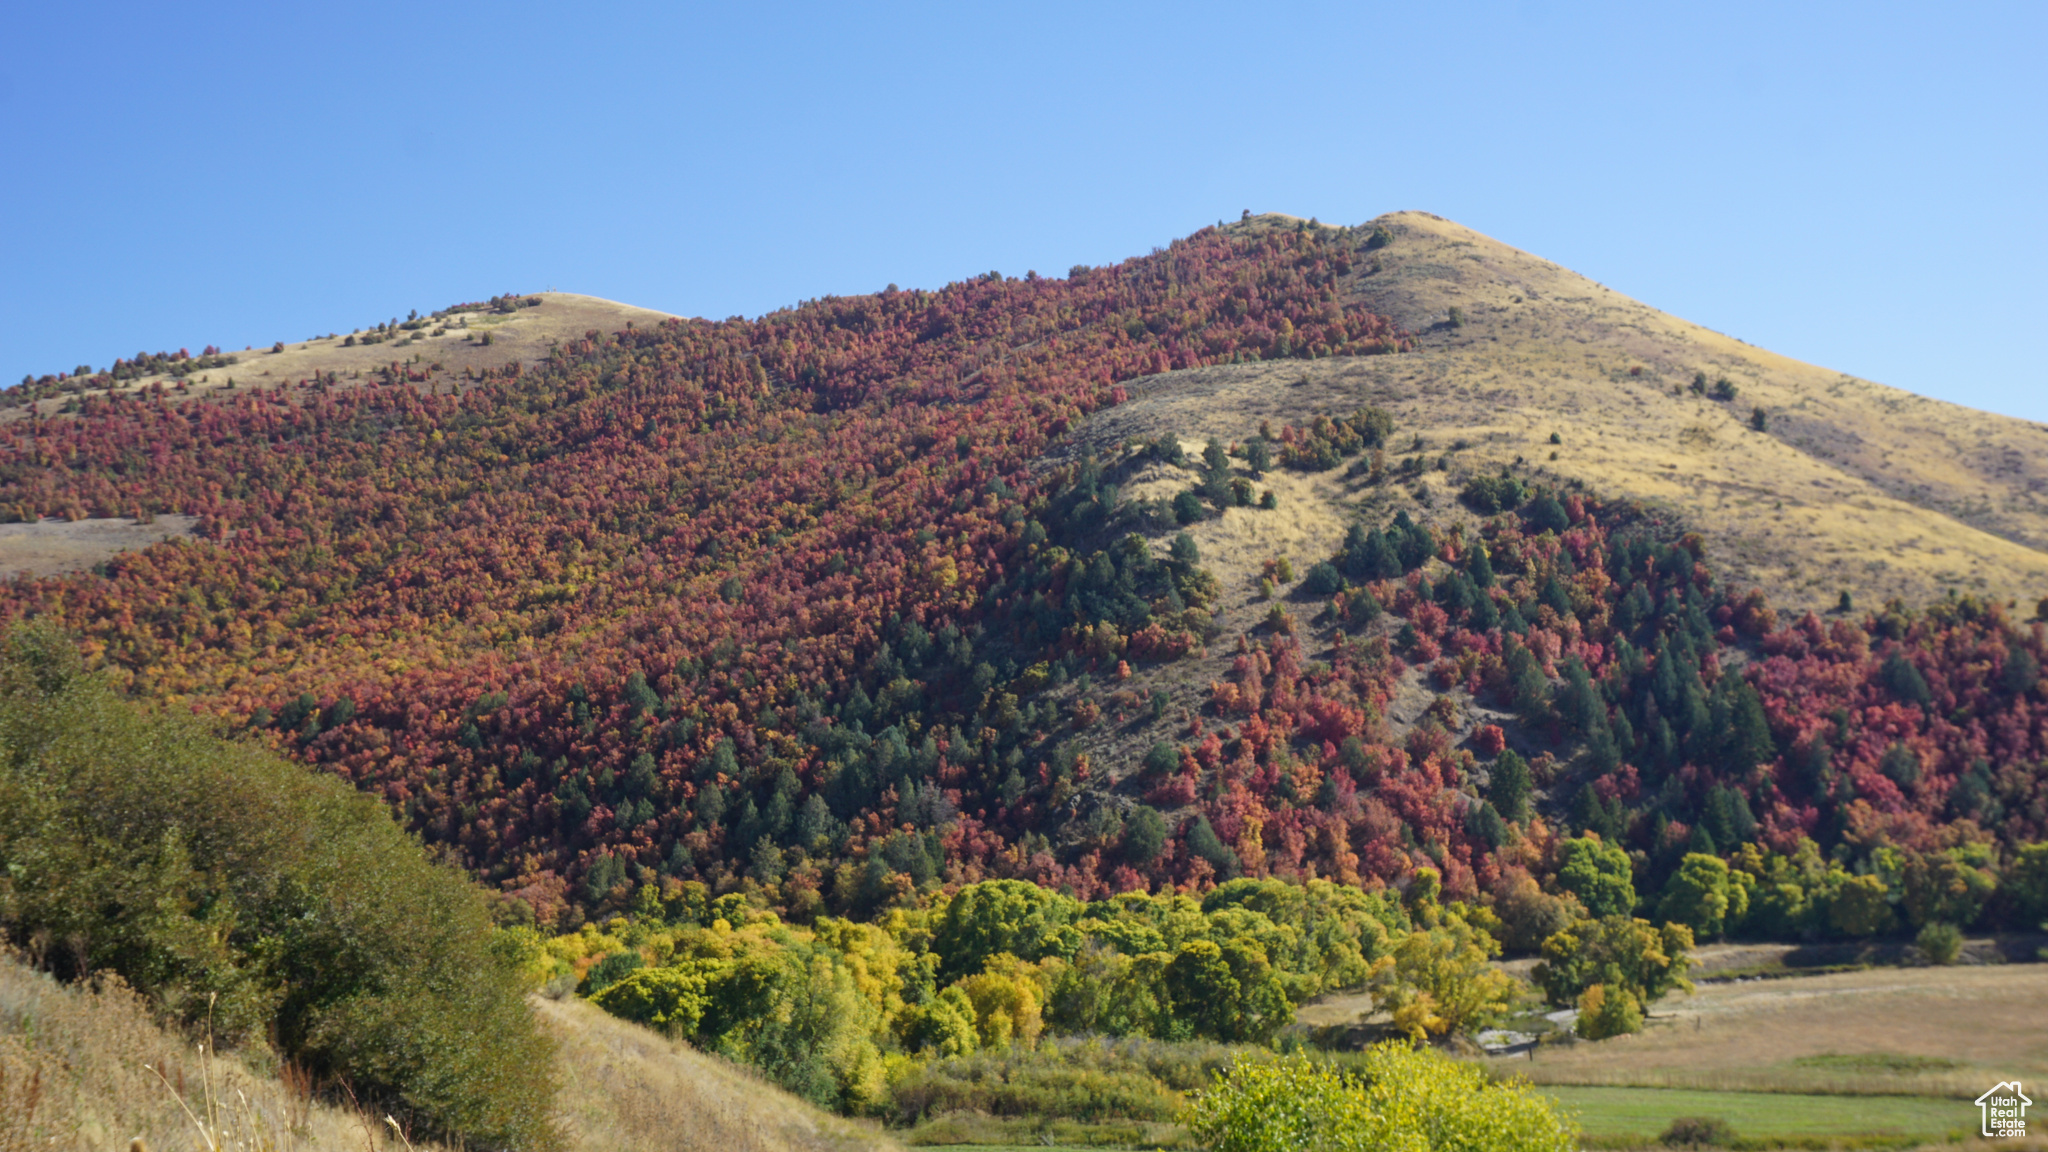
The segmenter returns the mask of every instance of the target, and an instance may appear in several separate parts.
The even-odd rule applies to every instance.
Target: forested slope
[[[1263,423],[1097,436],[1135,381],[1188,370],[1327,376],[1333,367],[1422,365],[1415,337],[1358,303],[1403,244],[1395,228],[1335,229],[1263,222],[1204,232],[1119,266],[812,302],[758,319],[586,332],[531,368],[515,362],[447,391],[401,364],[362,386],[331,380],[188,400],[122,393],[83,397],[73,417],[21,419],[0,428],[0,500],[18,515],[193,513],[201,537],[110,560],[97,575],[10,584],[0,609],[60,622],[120,685],[225,718],[370,791],[541,920],[562,927],[702,883],[749,892],[795,919],[878,910],[935,885],[1026,878],[1091,899],[1129,888],[1205,888],[1230,875],[1334,878],[1372,888],[1437,867],[1449,896],[1499,898],[1562,867],[1561,831],[1595,831],[1628,849],[1638,894],[1656,901],[1691,853],[1730,856],[1780,898],[1774,930],[1859,934],[1891,921],[1829,919],[1847,878],[1876,876],[1903,917],[2021,922],[2032,906],[1988,886],[2048,829],[2039,629],[1999,598],[1965,595],[1780,617],[1764,595],[1719,579],[1715,537],[1687,534],[1687,510],[1621,497],[1549,463],[1486,458],[1480,468],[1417,442],[1416,415],[1323,388],[1327,409]],[[1311,492],[1344,494],[1288,556],[1223,556],[1214,526],[1281,524]]]

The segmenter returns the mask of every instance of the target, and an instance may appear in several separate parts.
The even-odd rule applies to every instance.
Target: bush
[[[1461,500],[1478,513],[1490,515],[1520,504],[1526,495],[1526,489],[1519,481],[1508,475],[1475,477],[1466,483],[1460,493]]]
[[[1175,520],[1182,525],[1191,524],[1203,518],[1205,511],[1202,500],[1194,490],[1183,490],[1173,498],[1172,509]]]
[[[1524,1081],[1493,1082],[1484,1071],[1431,1050],[1384,1043],[1366,1052],[1362,1075],[1353,1075],[1300,1055],[1282,1059],[1241,1057],[1222,1080],[1200,1094],[1182,1118],[1198,1141],[1219,1152],[1334,1152],[1462,1150],[1494,1152],[1564,1152],[1576,1146],[1576,1134],[1551,1101],[1535,1094]]]
[[[1659,1142],[1668,1147],[1732,1147],[1738,1138],[1731,1125],[1723,1119],[1702,1117],[1681,1117],[1675,1119],[1659,1137]]]
[[[614,985],[645,965],[644,958],[636,951],[618,951],[607,955],[589,970],[579,991],[586,995],[593,995]]]
[[[1581,994],[1578,1004],[1579,1014],[1576,1030],[1583,1039],[1596,1041],[1636,1032],[1642,1028],[1644,1019],[1641,1006],[1627,988],[1618,984],[1612,987],[1601,984],[1592,984]]]
[[[1334,565],[1328,562],[1319,562],[1311,567],[1303,578],[1301,588],[1308,595],[1320,597],[1331,596],[1342,590],[1343,584],[1342,576]]]
[[[1526,530],[1532,532],[1563,532],[1570,524],[1570,519],[1562,504],[1552,496],[1546,494],[1536,498],[1520,514]]]
[[[1938,921],[1926,924],[1916,936],[1916,946],[1927,961],[1932,964],[1946,966],[1954,963],[1959,956],[1963,942],[1962,931],[1954,925]]]
[[[433,864],[374,799],[248,745],[221,740],[190,716],[145,714],[81,671],[68,640],[45,629],[16,629],[0,651],[0,853],[12,875],[0,887],[0,920],[11,938],[61,940],[70,969],[115,971],[169,1014],[192,1022],[210,1016],[226,1040],[271,1037],[286,1056],[320,1078],[345,1077],[361,1092],[441,1133],[482,1147],[553,1147],[551,1050],[524,1003],[520,937],[493,928],[483,895],[454,871]]]
[[[1142,866],[1157,858],[1166,843],[1168,831],[1164,818],[1156,809],[1146,805],[1138,805],[1125,822],[1123,845],[1126,859],[1134,865]]]

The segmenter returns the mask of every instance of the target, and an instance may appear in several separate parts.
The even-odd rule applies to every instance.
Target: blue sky
[[[1614,4],[565,5],[485,4],[5,5],[0,24],[0,381],[160,349],[289,341],[505,291],[558,287],[698,316],[754,315],[804,298],[1120,260],[1249,207],[1348,223],[1409,207],[1447,216],[1693,321],[1795,357],[1958,402],[2048,422],[2042,210],[2048,206],[2048,5]]]

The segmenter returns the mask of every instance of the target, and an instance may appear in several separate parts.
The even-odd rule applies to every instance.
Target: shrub
[[[1369,1049],[1356,1076],[1299,1055],[1280,1059],[1242,1057],[1182,1115],[1195,1138],[1217,1152],[1335,1152],[1461,1150],[1500,1152],[1564,1152],[1576,1146],[1576,1134],[1551,1101],[1535,1094],[1524,1081],[1493,1082],[1484,1071],[1431,1050],[1390,1043]]]
[[[1538,497],[1522,510],[1521,517],[1526,529],[1533,532],[1562,532],[1570,526],[1570,518],[1560,502],[1550,495],[1545,494]]]
[[[1916,946],[1929,963],[1946,966],[1954,963],[1959,956],[1963,942],[1962,931],[1953,924],[1936,921],[1924,925],[1916,936]]]
[[[74,970],[113,970],[170,1014],[191,1021],[210,1015],[226,1039],[271,1036],[284,1055],[321,1077],[338,1077],[433,1129],[484,1147],[553,1147],[551,1045],[538,1031],[523,998],[520,937],[493,929],[483,895],[452,870],[435,865],[372,798],[250,746],[221,740],[190,716],[145,714],[81,671],[68,640],[46,629],[16,629],[0,651],[0,852],[13,874],[0,890],[0,919],[11,937],[62,940]]]
[[[1144,756],[1141,763],[1143,769],[1147,774],[1157,776],[1171,773],[1180,766],[1180,754],[1173,745],[1162,741],[1153,743]]]
[[[1490,515],[1519,504],[1525,498],[1526,490],[1519,480],[1507,475],[1474,477],[1466,483],[1460,493],[1460,499],[1475,511],[1485,515]]]
[[[1205,511],[1201,498],[1194,490],[1183,490],[1172,499],[1172,510],[1176,522],[1182,525],[1190,524],[1203,518]]]
[[[1125,822],[1123,841],[1125,856],[1132,864],[1142,866],[1157,858],[1164,846],[1169,833],[1163,817],[1157,810],[1147,805],[1138,805]]]
[[[1643,1025],[1642,1007],[1631,992],[1620,984],[1611,987],[1601,984],[1592,984],[1582,993],[1578,1002],[1579,1014],[1575,1031],[1584,1039],[1596,1041],[1639,1031]]]
[[[607,955],[591,968],[585,977],[580,991],[587,995],[594,995],[614,985],[645,965],[645,959],[636,951],[622,950]]]
[[[1669,1147],[1733,1147],[1738,1137],[1728,1121],[1719,1118],[1697,1117],[1681,1117],[1673,1120],[1659,1138],[1660,1143]]]
[[[1343,578],[1334,565],[1328,562],[1319,562],[1309,568],[1302,581],[1301,588],[1308,595],[1320,597],[1332,596],[1343,588]]]

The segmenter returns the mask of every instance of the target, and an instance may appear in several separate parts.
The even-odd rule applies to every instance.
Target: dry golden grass
[[[197,518],[180,515],[162,515],[146,523],[124,518],[96,518],[73,521],[47,519],[33,523],[0,524],[0,581],[25,574],[40,577],[83,571],[113,555],[191,533]]]
[[[1763,587],[1781,606],[1827,608],[1844,589],[1870,607],[1893,595],[1921,602],[1954,589],[2032,604],[2048,587],[2048,427],[1924,398],[1781,357],[1657,311],[1546,261],[1434,216],[1406,211],[1379,218],[1395,238],[1346,284],[1352,297],[1419,333],[1423,347],[1407,355],[1226,366],[1167,374],[1129,385],[1134,402],[1096,416],[1081,434],[1092,445],[1170,429],[1182,437],[1243,440],[1265,419],[1298,423],[1374,403],[1395,414],[1399,449],[1419,433],[1427,459],[1450,453],[1452,469],[1403,486],[1317,485],[1304,495],[1334,501],[1340,525],[1359,501],[1376,518],[1404,505],[1440,520],[1465,516],[1452,499],[1461,477],[1515,463],[1553,478],[1582,480],[1602,494],[1640,500],[1703,532],[1720,571],[1731,583]],[[1731,404],[1695,396],[1688,387],[1696,373],[1732,381],[1740,392]],[[1255,231],[1295,224],[1275,215],[1231,228]],[[1747,427],[1752,405],[1767,410],[1769,433]],[[1461,329],[1445,323],[1454,305],[1464,315]]]
[[[0,958],[0,1151],[125,1149],[137,1137],[154,1152],[231,1148],[265,1152],[314,1152],[403,1148],[405,1143],[371,1116],[330,1106],[313,1098],[304,1083],[255,1070],[241,1056],[206,1054],[197,1043],[154,1025],[141,998],[113,979],[91,988],[66,987],[11,958]]]
[[[899,1146],[874,1128],[826,1114],[741,1068],[574,1000],[557,1001],[536,997],[533,1002],[546,1029],[561,1042],[562,1119],[574,1148],[626,1152],[700,1149],[709,1152],[889,1152]]]
[[[1954,1096],[1969,1100],[2000,1080],[2048,1078],[2048,965],[2013,964],[1944,968],[1884,968],[1819,976],[1713,984],[1659,1002],[1647,1031],[1630,1037],[1542,1049],[1535,1059],[1494,1061],[1499,1072],[1526,1075],[1538,1084],[1692,1088],[1708,1090]]]
[[[514,362],[531,365],[544,358],[554,344],[579,337],[589,330],[615,332],[630,326],[649,327],[674,317],[669,314],[577,293],[535,293],[543,302],[539,307],[519,309],[509,314],[466,313],[448,320],[467,324],[438,337],[425,334],[417,342],[344,346],[344,336],[286,343],[282,352],[272,353],[265,347],[231,351],[240,362],[188,378],[190,398],[216,392],[232,378],[238,388],[271,388],[313,378],[316,372],[337,378],[342,387],[361,382],[368,373],[397,361],[416,368],[439,364],[433,386],[454,386],[469,372],[501,368]],[[172,377],[154,376],[125,382],[121,391],[133,392],[160,381],[169,389],[177,383]],[[43,400],[36,409],[45,416],[55,415],[68,402],[67,398]],[[25,407],[0,412],[0,420],[23,418],[29,410]],[[480,342],[485,332],[491,335],[490,345]]]
[[[194,1041],[154,1023],[142,998],[112,979],[91,988],[64,985],[10,957],[0,957],[0,1151],[126,1149],[136,1137],[154,1152],[188,1152],[232,1148],[263,1152],[392,1152],[408,1145],[379,1115],[327,1103],[271,1060],[229,1053],[207,1056]],[[568,1148],[581,1152],[891,1152],[899,1146],[875,1128],[823,1113],[745,1070],[610,1016],[582,1002],[534,999],[543,1026],[561,1042],[559,1110]],[[440,1146],[415,1138],[410,1146],[426,1152]]]

